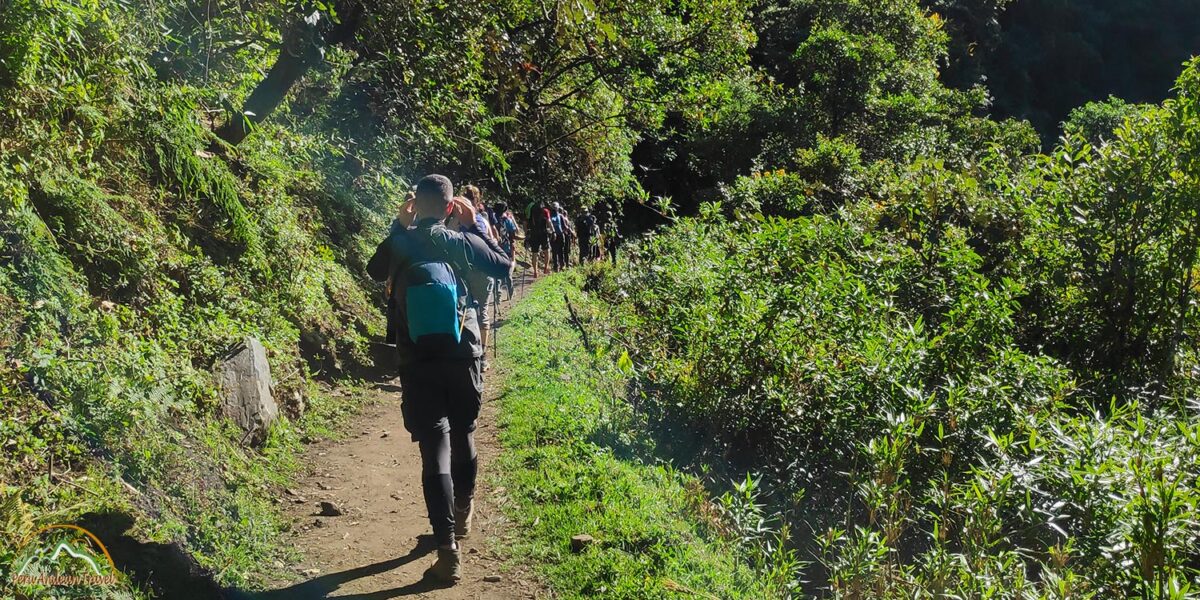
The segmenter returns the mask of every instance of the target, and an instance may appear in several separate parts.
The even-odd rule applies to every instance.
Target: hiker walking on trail
[[[606,217],[604,225],[605,252],[614,265],[616,265],[618,248],[620,243],[620,231],[619,224],[616,217],[612,211],[608,211]]]
[[[419,446],[422,462],[422,484],[430,522],[439,547],[437,561],[425,575],[444,582],[455,582],[462,578],[457,540],[471,532],[477,461],[473,435],[482,400],[482,348],[476,315],[477,303],[466,288],[464,277],[475,271],[491,277],[502,277],[512,267],[509,259],[485,238],[476,221],[475,208],[465,200],[454,201],[452,182],[442,175],[429,175],[418,182],[415,199],[402,206],[396,227],[380,245],[366,267],[369,275],[377,281],[392,280],[391,293],[397,314],[394,322],[402,395],[401,408],[405,426]],[[466,226],[466,232],[451,231],[443,222],[450,216]]]
[[[471,297],[476,303],[476,312],[481,344],[485,351],[481,366],[483,373],[490,369],[486,354],[491,325],[491,321],[488,303],[492,297],[492,286],[496,284],[493,278],[477,270],[472,270],[463,276]],[[489,219],[489,212],[483,202],[480,190],[475,185],[468,185],[463,187],[463,198],[475,207],[475,226],[486,235],[482,236],[499,244],[496,229]],[[459,223],[459,230],[465,233],[470,231],[467,224]],[[502,248],[497,249],[502,252]]]
[[[562,261],[564,268],[570,267],[572,263],[572,249],[574,246],[577,235],[571,218],[566,209],[560,206],[559,212],[565,232],[564,246],[562,252]]]
[[[529,209],[528,222],[527,244],[532,256],[533,270],[533,276],[537,278],[539,262],[541,263],[545,274],[550,274],[550,243],[552,235],[551,226],[551,214],[544,200],[531,205]]]
[[[551,248],[553,267],[556,272],[568,267],[569,237],[570,223],[560,203],[554,202],[551,214]]]
[[[517,246],[516,242],[519,236],[519,230],[514,216],[505,203],[497,203],[493,208],[498,220],[496,230],[499,237],[499,244],[501,248],[513,263],[515,270],[516,260],[515,255]],[[502,282],[507,287],[508,299],[512,298],[514,288],[512,276],[512,268]]]
[[[576,221],[576,230],[578,235],[579,247],[580,264],[594,260],[597,256],[598,250],[595,246],[598,236],[597,222],[595,217],[588,208],[584,208],[583,211]]]

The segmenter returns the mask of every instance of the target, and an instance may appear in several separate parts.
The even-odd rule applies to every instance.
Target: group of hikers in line
[[[573,223],[566,211],[558,201],[548,205],[545,201],[529,203],[526,212],[528,227],[526,246],[532,254],[533,275],[537,277],[539,264],[544,274],[572,266],[572,247],[578,242],[578,263],[605,259],[606,255],[615,262],[620,239],[619,228],[611,210],[606,211],[604,219],[600,220],[586,207]]]
[[[474,508],[473,501],[478,462],[473,435],[482,404],[489,324],[487,305],[503,285],[511,298],[519,240],[524,239],[535,278],[541,261],[543,274],[570,266],[572,241],[578,241],[580,262],[617,257],[618,226],[610,211],[601,223],[586,208],[573,224],[559,203],[533,202],[527,208],[524,232],[507,205],[486,206],[478,188],[468,185],[458,197],[448,177],[431,174],[421,179],[403,203],[390,231],[366,266],[370,277],[385,283],[388,317],[388,341],[396,345],[402,394],[401,408],[404,424],[421,451],[423,493],[437,547],[437,561],[426,572],[427,577],[450,584],[461,580],[461,562],[458,541],[471,533]]]

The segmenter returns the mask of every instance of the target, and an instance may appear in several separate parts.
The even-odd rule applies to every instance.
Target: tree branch
[[[537,148],[527,151],[517,151],[527,154],[536,154],[541,152],[563,140],[589,128],[594,126],[601,125],[612,120],[627,117],[628,113],[623,112],[596,119],[582,125],[573,130],[559,136]]]

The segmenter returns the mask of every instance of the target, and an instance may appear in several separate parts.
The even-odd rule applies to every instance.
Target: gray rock
[[[290,417],[299,419],[307,411],[307,402],[303,394],[298,390],[294,390],[289,394],[284,394],[281,400],[285,413]]]
[[[217,369],[218,382],[222,393],[222,414],[237,424],[245,434],[244,439],[254,446],[265,441],[268,428],[278,418],[279,408],[272,395],[272,380],[265,350],[260,341],[253,337],[249,337],[233,348],[222,360]]]

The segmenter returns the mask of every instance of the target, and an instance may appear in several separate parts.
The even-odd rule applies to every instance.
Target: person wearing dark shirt
[[[603,231],[604,235],[605,250],[608,257],[614,265],[616,264],[618,250],[620,243],[620,228],[616,217],[613,212],[609,211],[606,218]]]
[[[552,235],[550,218],[552,214],[544,201],[540,201],[535,203],[531,203],[528,210],[528,223],[526,244],[532,255],[533,276],[537,278],[540,264],[544,273],[549,275],[550,269],[550,244]]]
[[[437,559],[426,575],[449,583],[461,579],[460,557],[456,538],[470,533],[477,464],[473,435],[482,400],[482,347],[475,313],[480,303],[471,297],[463,278],[474,271],[490,277],[503,277],[511,267],[510,259],[497,248],[487,243],[475,222],[475,209],[468,201],[454,201],[452,183],[442,175],[430,175],[419,181],[414,199],[405,203],[394,227],[367,264],[368,274],[377,281],[392,280],[391,292],[394,307],[406,308],[404,275],[430,262],[447,263],[457,279],[458,336],[445,336],[450,341],[432,350],[411,337],[408,312],[394,320],[402,398],[401,408],[405,426],[419,445],[422,461],[422,483],[430,522],[439,546]],[[443,222],[451,215],[467,226],[465,233],[448,229]]]
[[[554,202],[550,215],[551,233],[551,240],[550,244],[553,268],[556,271],[562,270],[568,267],[569,238],[570,222],[560,203]]]
[[[586,207],[576,221],[576,227],[579,243],[579,249],[580,263],[589,262],[595,259],[597,254],[597,250],[594,245],[597,237],[597,223],[595,217]]]

